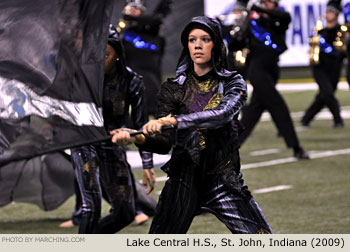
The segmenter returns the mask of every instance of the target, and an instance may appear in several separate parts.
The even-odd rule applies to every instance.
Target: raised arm
[[[289,13],[283,10],[278,8],[274,9],[268,9],[260,7],[256,5],[253,5],[251,9],[253,11],[255,11],[261,13],[266,13],[270,18],[279,23],[278,26],[285,30],[287,30],[290,22],[291,22],[291,17]]]

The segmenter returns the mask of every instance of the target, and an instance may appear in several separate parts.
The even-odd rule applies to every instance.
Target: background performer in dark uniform
[[[279,68],[278,63],[280,54],[284,52],[287,48],[285,41],[285,34],[291,20],[290,14],[278,8],[279,0],[261,0],[261,7],[253,5],[250,11],[256,11],[259,15],[257,19],[250,20],[249,50],[250,48],[248,71],[248,78],[254,88],[250,102],[243,110],[241,122],[245,129],[240,138],[241,145],[251,133],[258,122],[264,110],[268,110],[279,132],[284,139],[288,148],[293,148],[295,157],[299,159],[306,159],[310,157],[301,147],[286,103],[281,95],[275,87],[279,77]]]
[[[155,215],[149,233],[186,233],[190,226],[194,217],[202,209],[214,214],[219,220],[223,222],[232,233],[268,233],[272,232],[259,207],[244,184],[240,170],[239,145],[238,141],[239,129],[238,114],[247,99],[246,84],[240,75],[227,70],[226,49],[221,34],[221,27],[218,21],[203,16],[194,18],[185,28],[181,37],[181,41],[184,48],[179,60],[175,78],[170,79],[162,85],[159,96],[158,119],[152,120],[143,127],[144,135],[130,138],[129,132],[122,129],[112,131],[114,135],[112,141],[118,144],[125,144],[136,141],[141,149],[159,153],[168,153],[173,147],[171,160],[161,168],[170,176],[160,196]],[[178,129],[159,134],[163,125],[176,125]]]
[[[328,107],[333,116],[334,128],[341,128],[345,125],[340,114],[339,102],[335,96],[335,92],[338,84],[345,54],[338,51],[334,48],[333,43],[337,37],[337,33],[340,32],[340,25],[338,22],[338,16],[342,9],[339,0],[332,0],[327,3],[326,16],[326,27],[318,32],[321,37],[320,44],[319,64],[311,66],[313,76],[319,87],[319,92],[312,103],[307,109],[301,121],[303,126],[309,126],[310,123],[316,115],[324,106]]]
[[[130,167],[126,159],[125,149],[121,146],[116,146],[108,141],[100,144],[86,146],[72,149],[72,156],[76,177],[81,195],[82,206],[81,209],[81,216],[79,228],[79,233],[115,233],[133,221],[135,216],[134,189]],[[121,43],[114,28],[110,25],[110,35],[108,41],[107,51],[105,63],[105,69],[103,114],[105,127],[107,131],[124,126],[129,114],[129,104],[132,108],[131,116],[135,127],[140,128],[144,123],[148,121],[148,117],[144,110],[142,78],[130,69],[126,67]],[[153,189],[155,180],[154,174],[152,169],[153,165],[151,153],[142,152],[142,156],[144,164],[144,168],[143,181],[145,185],[148,181],[151,186],[148,193]],[[110,213],[99,221],[101,214],[101,188],[102,186],[108,200],[112,207]]]
[[[224,40],[228,47],[228,70],[232,71],[236,71],[243,76],[245,80],[247,77],[247,67],[248,63],[246,60],[249,53],[249,38],[248,34],[249,30],[249,12],[247,9],[247,5],[250,0],[237,0],[234,5],[231,13],[227,15],[221,15],[217,17],[221,24],[223,29],[223,34]]]
[[[163,20],[170,12],[171,0],[160,0],[158,5],[152,14],[145,14],[146,9],[141,0],[130,1],[125,8],[123,14],[123,19],[126,21],[127,25],[126,29],[121,33],[126,55],[127,65],[143,77],[145,88],[145,102],[149,114],[155,114],[157,101],[155,96],[159,91],[162,80],[162,58],[164,53],[165,41],[161,31]]]

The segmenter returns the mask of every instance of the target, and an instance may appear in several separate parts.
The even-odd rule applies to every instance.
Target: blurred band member
[[[250,51],[249,58],[249,63],[247,73],[249,79],[254,89],[249,104],[243,108],[241,122],[245,129],[240,138],[240,143],[243,144],[254,128],[260,119],[262,114],[266,109],[271,115],[272,119],[281,135],[284,139],[288,148],[293,148],[294,156],[299,159],[309,159],[308,155],[300,145],[288,107],[281,94],[277,91],[276,86],[279,76],[279,67],[278,65],[279,57],[287,48],[285,40],[285,34],[291,20],[290,14],[287,12],[278,8],[279,0],[260,0],[261,6],[254,5],[250,8],[253,13],[250,22],[249,46]]]
[[[340,77],[343,61],[345,54],[338,51],[334,48],[333,43],[337,37],[337,33],[340,32],[340,25],[338,22],[338,17],[342,10],[339,0],[332,0],[327,3],[326,14],[326,27],[318,32],[321,36],[320,45],[321,50],[319,57],[319,64],[311,66],[313,76],[319,87],[319,92],[312,103],[307,109],[301,121],[302,125],[308,127],[316,115],[324,106],[328,107],[333,116],[334,128],[340,128],[344,127],[344,123],[341,117],[339,103],[335,95],[336,88]]]
[[[164,52],[165,44],[165,40],[162,34],[162,26],[163,20],[170,12],[171,5],[172,1],[168,0],[161,0],[152,14],[145,14],[146,9],[141,0],[137,1],[132,1],[128,4],[126,6],[123,12],[123,18],[128,24],[126,28],[122,33],[122,39],[126,54],[127,64],[129,66],[140,75],[142,75],[145,87],[145,103],[149,114],[155,115],[157,103],[155,96],[159,91],[162,79],[162,59]]]

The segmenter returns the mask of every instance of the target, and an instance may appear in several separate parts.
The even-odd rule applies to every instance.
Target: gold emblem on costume
[[[89,185],[90,187],[94,187],[96,188],[98,184],[96,180],[95,182],[95,175],[97,171],[98,166],[96,157],[94,157],[86,163],[85,163],[83,167],[84,171],[88,172],[90,174],[90,178]]]
[[[199,139],[200,139],[199,141],[199,145],[201,150],[205,149],[206,145],[206,144],[203,132],[201,130],[197,130]]]
[[[125,95],[122,93],[118,91],[111,91],[110,94],[110,99],[113,105],[113,113],[115,116],[119,116],[124,114],[125,104]]]
[[[208,93],[213,91],[217,88],[218,84],[218,81],[213,81],[210,77],[209,79],[204,81],[200,81],[195,78],[191,77],[194,82],[194,88],[202,94]],[[221,101],[223,94],[218,93],[214,93],[213,95],[206,106],[204,107],[203,111],[207,110],[212,109],[218,106]],[[199,145],[201,150],[205,149],[206,145],[205,138],[206,129],[198,129]]]
[[[217,82],[210,79],[209,79],[205,81],[201,81],[201,82],[195,78],[191,78],[193,79],[195,84],[195,88],[202,93],[207,93],[214,90],[217,86]]]
[[[215,93],[209,101],[207,105],[204,107],[203,111],[215,108],[216,107],[219,105],[223,96],[223,94],[217,93]],[[200,139],[200,143],[199,143],[201,150],[205,149],[206,145],[204,134],[203,130],[198,130],[199,137]]]
[[[270,234],[270,232],[269,232],[265,229],[262,228],[258,230],[257,233],[258,234]]]
[[[203,111],[215,108],[216,107],[220,104],[222,97],[223,99],[223,94],[215,93],[209,101],[208,103],[203,110]]]

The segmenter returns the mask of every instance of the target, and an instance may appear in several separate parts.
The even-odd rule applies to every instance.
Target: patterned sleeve
[[[224,91],[223,96],[218,106],[212,109],[185,115],[180,115],[176,116],[178,123],[178,129],[197,128],[217,128],[221,127],[233,119],[235,115],[237,115],[246,102],[247,97],[247,93],[246,84],[242,77],[237,74],[231,80],[226,82],[224,86]]]

